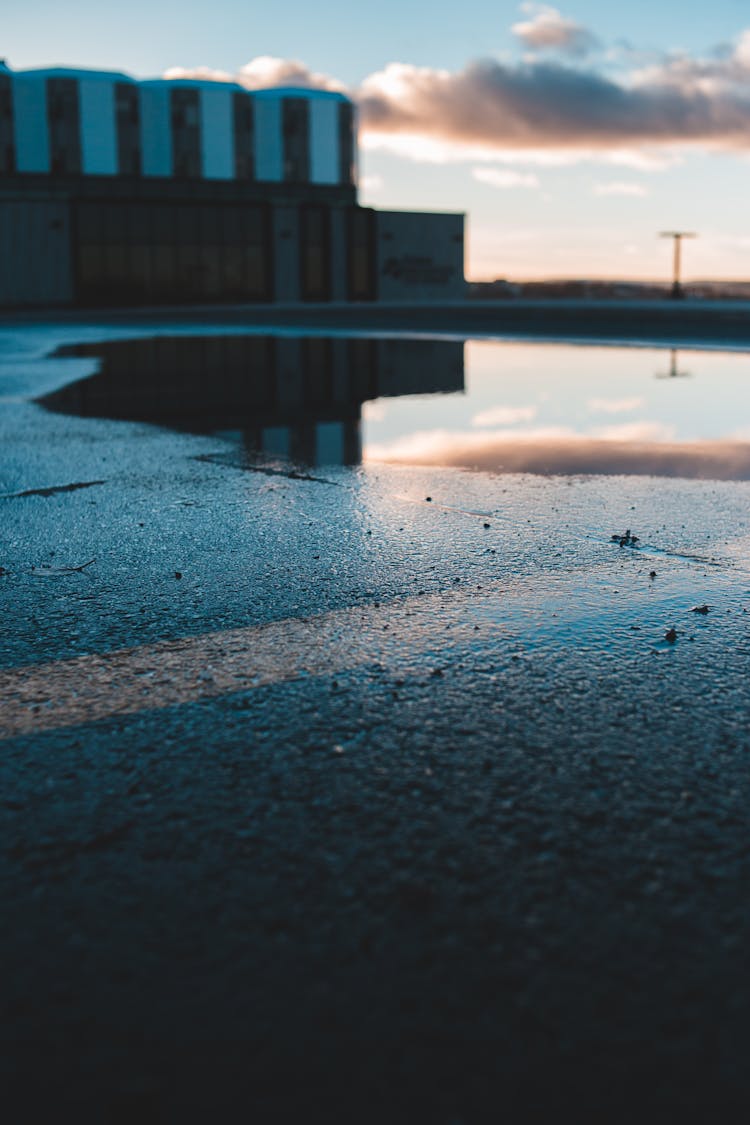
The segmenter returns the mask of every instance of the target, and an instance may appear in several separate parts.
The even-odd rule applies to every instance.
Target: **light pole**
[[[695,232],[680,231],[669,231],[665,232],[661,232],[660,237],[673,239],[673,278],[671,294],[672,299],[681,299],[684,295],[680,278],[681,270],[681,249],[682,239],[687,238],[694,238],[698,236]]]

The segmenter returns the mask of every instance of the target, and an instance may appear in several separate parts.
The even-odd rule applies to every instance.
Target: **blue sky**
[[[204,0],[131,0],[127,5],[110,6],[95,0],[5,0],[3,7],[3,52],[13,66],[33,66],[56,62],[89,66],[114,65],[145,75],[154,75],[171,66],[207,65],[233,70],[257,54],[301,58],[314,69],[334,73],[347,83],[356,83],[391,60],[455,69],[474,57],[516,48],[510,26],[523,17],[518,4],[496,0],[469,0],[440,9],[432,0],[383,0],[365,12],[351,0],[287,0],[283,3],[261,4],[238,0],[222,0],[208,5]],[[640,47],[703,50],[734,37],[743,26],[750,25],[750,7],[745,0],[713,0],[712,4],[689,0],[631,0],[626,4],[602,4],[600,0],[574,0],[556,7],[609,42],[625,39]]]
[[[581,75],[615,83],[613,113],[618,115],[617,95],[651,67],[651,87],[660,84],[679,51],[691,64],[701,60],[724,68],[708,77],[669,74],[683,99],[705,94],[725,107],[731,78],[729,115],[747,110],[750,137],[750,50],[737,52],[743,31],[750,26],[750,7],[745,0],[715,0],[711,5],[688,0],[630,0],[628,6],[581,0],[547,6],[470,0],[442,12],[429,0],[385,0],[365,10],[347,0],[292,0],[273,5],[223,0],[207,5],[194,0],[138,1],[115,7],[88,0],[4,0],[0,51],[14,67],[61,64],[120,68],[142,76],[160,74],[169,68],[206,66],[232,75],[258,55],[297,60],[355,89],[393,62],[426,69],[440,87],[440,71],[459,77],[445,96],[465,100],[464,115],[447,136],[434,116],[442,111],[439,97],[419,106],[418,144],[398,119],[402,98],[389,82],[376,82],[361,164],[363,200],[379,207],[465,210],[469,233],[467,273],[474,277],[597,276],[658,277],[669,271],[669,248],[656,237],[658,230],[678,226],[699,231],[701,237],[686,248],[686,276],[750,277],[750,146],[730,130],[718,146],[704,135],[681,136],[685,104],[674,111],[675,135],[655,136],[653,123],[633,139],[580,141],[575,105],[535,143],[535,118],[554,108],[555,94],[526,113],[522,143],[493,143],[495,82],[501,86],[500,115],[508,106],[505,84],[523,81],[528,97],[545,97],[544,66],[557,67],[558,76]],[[482,135],[468,143],[476,85],[466,67],[480,57],[494,60],[499,68],[485,93]],[[576,30],[566,46],[540,46],[540,28]],[[385,95],[386,124],[371,132]],[[582,109],[589,133],[595,108]],[[412,89],[418,80],[410,70],[405,79]]]

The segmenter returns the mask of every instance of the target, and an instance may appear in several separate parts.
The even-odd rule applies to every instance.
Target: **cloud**
[[[645,186],[638,183],[618,181],[603,183],[597,183],[593,189],[595,195],[602,196],[619,196],[646,197],[649,193]]]
[[[305,64],[296,60],[289,60],[268,56],[259,56],[244,65],[238,73],[238,81],[249,89],[256,89],[277,86],[299,86],[311,88],[340,91],[345,89],[344,85],[334,78],[311,71]]]
[[[482,143],[469,144],[429,137],[395,133],[391,134],[362,131],[360,135],[360,147],[369,151],[384,151],[415,162],[443,165],[452,163],[487,162],[547,168],[562,168],[583,163],[590,163],[615,167],[625,167],[643,172],[661,171],[682,162],[682,154],[669,150],[643,152],[634,149],[536,148],[495,148]]]
[[[235,82],[250,90],[284,86],[289,86],[345,92],[345,86],[336,79],[326,75],[314,72],[303,62],[270,56],[258,56],[243,65],[235,74],[202,66],[190,68],[173,67],[164,72],[164,77],[170,79],[192,79],[211,80],[221,82]]]
[[[525,3],[521,5],[523,11],[530,15],[531,19],[519,22],[512,26],[512,32],[527,47],[536,51],[556,51],[580,57],[599,46],[599,41],[591,32],[574,21],[563,17],[558,10],[550,6],[533,3]]]
[[[498,406],[476,413],[472,419],[472,427],[492,427],[512,425],[518,423],[533,421],[538,412],[537,407],[533,405],[526,406]]]
[[[641,397],[633,397],[620,399],[602,398],[593,398],[588,401],[587,406],[590,413],[604,413],[613,414],[624,413],[643,408],[645,405],[645,400]]]
[[[227,82],[237,82],[236,74],[202,65],[194,67],[184,67],[176,66],[169,68],[163,72],[163,77],[170,80],[191,79],[204,81]]]
[[[395,61],[365,79],[353,96],[358,103],[362,144],[368,149],[385,149],[416,161],[442,163],[453,161],[562,165],[590,161],[646,169],[662,168],[679,161],[689,147],[750,152],[750,28],[727,50],[702,57],[672,54],[646,62],[640,69],[610,73],[598,67],[537,55],[515,62],[492,59],[475,60],[456,72]],[[234,74],[205,67],[169,69],[166,76],[235,81],[250,89],[284,85],[343,91],[344,85],[333,77],[313,71],[302,61],[260,56],[249,61]],[[571,23],[550,8],[535,8],[528,27],[558,29]],[[495,186],[512,186],[496,181]]]
[[[535,189],[539,187],[539,179],[535,174],[518,172],[506,169],[486,168],[479,167],[472,170],[473,177],[480,182],[499,189],[508,189],[521,187]]]
[[[574,67],[558,61],[535,60],[512,63],[491,59],[473,61],[457,73],[395,62],[365,80],[359,94],[362,128],[368,144],[420,153],[425,158],[449,151],[475,161],[480,151],[489,159],[502,159],[506,153],[528,154],[553,153],[577,160],[603,156],[624,163],[648,165],[690,147],[750,150],[750,35],[745,35],[729,58],[702,60],[675,58],[629,76],[617,78],[592,68]]]

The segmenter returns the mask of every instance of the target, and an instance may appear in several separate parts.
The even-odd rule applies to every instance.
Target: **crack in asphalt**
[[[297,468],[292,467],[285,469],[277,465],[265,465],[251,462],[230,453],[225,454],[217,453],[215,454],[201,454],[195,455],[194,460],[204,463],[210,463],[249,472],[272,476],[284,477],[288,479],[327,484],[336,487],[345,487],[338,482],[315,476]]]
[[[104,479],[82,482],[75,482],[67,484],[36,488],[29,489],[11,493],[0,493],[0,500],[16,499],[35,496],[48,497],[60,493],[72,492],[78,490],[89,488],[107,483]]]

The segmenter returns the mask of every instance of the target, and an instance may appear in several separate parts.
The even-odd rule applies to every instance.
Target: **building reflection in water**
[[[464,342],[398,338],[284,337],[264,335],[179,335],[110,341],[61,347],[57,356],[97,357],[100,361],[98,373],[70,384],[38,400],[45,408],[68,414],[155,423],[193,432],[237,435],[250,457],[280,458],[309,465],[354,465],[361,460],[361,409],[364,402],[387,396],[455,393],[464,391]]]

